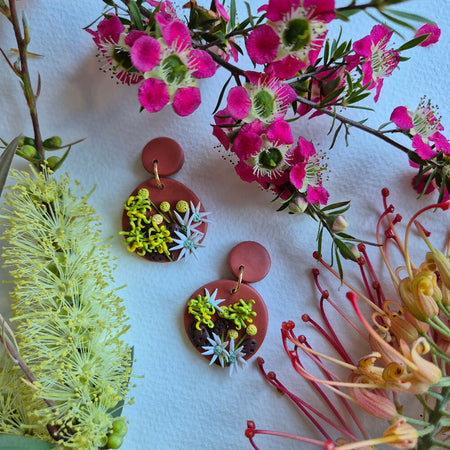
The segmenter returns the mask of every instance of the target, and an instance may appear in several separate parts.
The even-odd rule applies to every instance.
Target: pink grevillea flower
[[[386,49],[388,42],[392,36],[393,32],[383,25],[375,25],[372,29],[370,35],[363,38],[357,41],[353,44],[353,49],[357,55],[365,59],[362,65],[363,79],[363,85],[368,85],[368,89],[376,88],[376,94],[374,98],[375,103],[378,100],[385,76],[386,77],[390,76],[399,63],[400,56],[398,52],[392,49]]]
[[[448,428],[442,420],[447,414],[448,397],[440,403],[435,399],[448,392],[449,377],[447,344],[450,334],[448,315],[443,300],[439,302],[440,318],[426,323],[420,322],[403,302],[398,288],[402,272],[414,279],[423,271],[429,271],[436,275],[442,288],[450,284],[450,274],[449,254],[439,253],[428,240],[429,235],[418,221],[420,215],[429,210],[440,209],[437,223],[442,223],[442,233],[447,234],[443,212],[450,210],[450,202],[430,205],[415,213],[407,224],[403,240],[399,228],[402,218],[387,201],[389,190],[382,189],[383,211],[376,222],[376,234],[380,260],[385,263],[386,271],[381,278],[378,272],[379,264],[370,260],[364,244],[358,244],[359,255],[356,270],[360,275],[360,282],[355,283],[355,276],[343,278],[316,253],[314,257],[328,273],[325,286],[318,268],[311,269],[317,291],[316,319],[304,312],[298,325],[290,320],[281,323],[282,351],[286,353],[293,370],[286,376],[298,390],[295,394],[275,371],[266,371],[264,359],[256,358],[260,371],[269,384],[292,401],[299,411],[317,429],[314,438],[265,429],[257,429],[252,421],[247,422],[246,436],[256,450],[255,438],[260,434],[293,439],[326,450],[343,450],[376,448],[383,445],[396,448],[444,448]],[[410,258],[412,226],[416,228],[431,253],[424,251],[423,264],[414,264]],[[346,294],[347,301],[335,301],[334,296],[341,296],[343,285],[349,290]],[[390,421],[379,432],[378,419]],[[330,286],[330,276],[336,278],[336,287]],[[317,405],[311,402],[311,394],[317,394]],[[311,341],[307,336],[310,331],[314,337]],[[420,290],[425,287],[419,282]]]
[[[290,156],[293,166],[290,171],[289,176],[290,181],[295,188],[301,193],[306,195],[306,200],[312,204],[326,204],[330,195],[322,185],[322,172],[327,168],[320,165],[320,161],[313,144],[302,137],[298,140],[297,146],[292,149]]]
[[[203,50],[193,49],[191,45],[190,31],[186,25],[177,20],[168,21],[161,14],[156,14],[155,18],[160,26],[163,37],[156,39],[150,36],[144,35],[134,41],[130,50],[131,60],[134,66],[143,73],[145,80],[139,88],[138,97],[141,104],[147,111],[152,112],[160,111],[165,106],[171,102],[175,112],[181,116],[186,116],[192,113],[197,109],[201,102],[200,90],[196,85],[196,78],[205,78],[213,76],[216,70],[216,65],[209,54]]]
[[[246,41],[246,47],[250,58],[257,64],[269,64],[268,71],[281,79],[292,78],[299,70],[303,70],[310,65],[314,64],[323,45],[326,34],[326,25],[335,17],[334,0],[294,0],[290,1],[282,0],[269,0],[268,4],[262,7],[257,11],[266,11],[266,24],[252,31]]]
[[[242,180],[250,183],[256,181],[266,189],[269,184],[279,185],[288,181],[288,174],[287,170],[290,166],[288,154],[293,142],[292,133],[289,124],[282,120],[278,120],[266,127],[261,121],[257,120],[243,126],[233,141],[231,151],[235,153],[239,160],[238,164],[235,166],[235,170]]]
[[[142,81],[142,74],[137,71],[132,65],[129,53],[130,47],[130,41],[127,37],[127,30],[117,16],[113,15],[100,21],[95,32],[89,29],[87,30],[91,35],[100,52],[97,56],[102,64],[101,70],[110,70],[119,81],[125,84],[134,84]]]
[[[437,107],[431,105],[431,102],[424,97],[414,111],[409,110],[406,106],[400,106],[395,108],[391,115],[390,119],[399,128],[403,130],[408,130],[409,134],[413,136],[412,145],[418,155],[425,160],[435,157],[438,152],[442,151],[446,156],[450,156],[450,144],[446,138],[440,133],[444,128],[440,122],[440,117],[436,115]],[[432,142],[435,148],[430,147]]]
[[[229,112],[234,119],[250,122],[256,119],[264,123],[271,123],[275,120],[284,117],[290,104],[295,100],[297,96],[294,89],[270,75],[250,71],[244,72],[249,82],[242,86],[236,86],[230,90],[227,99],[227,108]]]
[[[419,46],[424,47],[426,47],[435,43],[439,40],[441,32],[440,28],[435,24],[425,24],[416,31],[415,37],[422,36],[426,34],[430,34],[429,35]]]

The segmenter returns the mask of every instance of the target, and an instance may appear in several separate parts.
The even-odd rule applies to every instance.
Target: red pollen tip
[[[319,257],[319,253],[316,251],[314,251],[312,255],[314,259],[318,260],[320,259]]]
[[[387,238],[394,238],[394,234],[392,230],[391,229],[387,229],[385,232],[386,239]]]
[[[381,192],[382,196],[384,197],[388,197],[389,195],[389,190],[387,188],[383,188]]]
[[[449,209],[450,207],[450,202],[448,201],[444,203],[440,206],[443,211],[444,209],[444,211]]]
[[[361,243],[360,242],[357,246],[358,250],[363,252],[364,250],[365,252],[366,248],[365,244]]]
[[[357,263],[361,266],[365,264],[365,260],[364,257],[360,256],[357,260]]]
[[[416,222],[416,223],[420,228],[422,230],[426,237],[428,237],[431,235],[431,231],[430,233],[429,231],[425,229],[423,225],[417,221]]]
[[[250,428],[255,429],[255,425],[254,421],[248,420],[247,423],[247,427]]]
[[[268,378],[272,380],[275,380],[276,378],[276,376],[275,372],[271,371],[267,373]]]
[[[265,362],[263,358],[261,357],[257,357],[257,362],[260,366],[264,364]]]
[[[387,207],[385,212],[388,213],[393,213],[395,210],[394,206],[392,204]]]
[[[304,314],[300,317],[302,317],[303,322],[307,322],[310,321],[310,316],[308,314]]]
[[[331,441],[326,441],[323,446],[323,450],[334,450],[336,448],[335,444]]]
[[[357,301],[357,295],[355,293],[351,292],[347,292],[346,296],[352,303],[352,304],[356,305]]]
[[[319,275],[320,271],[319,273],[319,269],[315,268],[312,269],[312,274],[315,276]]]
[[[255,435],[254,429],[248,428],[245,431],[245,436],[250,439],[254,437]]]
[[[298,337],[298,341],[303,344],[307,342],[306,336],[304,335],[299,335]]]
[[[324,299],[330,298],[329,297],[329,292],[326,290],[324,290],[322,296]]]
[[[397,223],[401,222],[402,218],[403,217],[399,214],[396,214],[395,218],[393,220],[393,224],[397,224]]]

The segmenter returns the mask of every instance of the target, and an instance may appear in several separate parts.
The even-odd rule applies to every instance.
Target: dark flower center
[[[279,149],[275,147],[271,147],[262,151],[258,156],[258,162],[259,166],[263,168],[268,170],[272,170],[276,168],[281,163],[283,159],[283,155]]]
[[[186,76],[187,72],[187,68],[185,65],[177,55],[170,55],[163,60],[161,66],[164,74],[165,80],[168,84],[180,84]]]
[[[265,90],[261,90],[254,96],[253,101],[253,106],[258,118],[263,119],[267,119],[272,115],[274,108],[274,100],[273,96],[269,92]]]
[[[123,68],[127,71],[129,71],[134,68],[132,64],[131,59],[129,52],[126,51],[120,48],[116,47],[115,49],[114,47],[112,58],[113,56],[114,61],[118,63],[117,66],[119,66]]]
[[[287,26],[283,33],[282,40],[284,45],[292,51],[296,51],[306,46],[311,40],[311,36],[309,24],[308,20],[300,18],[292,20],[288,22]]]

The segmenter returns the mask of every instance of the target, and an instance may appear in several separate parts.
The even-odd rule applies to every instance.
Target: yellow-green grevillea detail
[[[122,339],[128,327],[122,301],[111,287],[111,260],[100,234],[98,216],[87,203],[88,196],[76,196],[74,188],[67,176],[57,181],[51,174],[13,172],[15,183],[6,195],[5,206],[0,215],[4,226],[3,261],[13,280],[12,305],[12,321],[21,356],[36,379],[32,386],[21,381],[22,372],[4,357],[0,361],[0,392],[6,395],[0,395],[0,433],[31,435],[50,442],[59,441],[59,448],[94,449],[109,447],[108,440],[114,433],[114,409],[126,398],[131,371],[131,349]]]

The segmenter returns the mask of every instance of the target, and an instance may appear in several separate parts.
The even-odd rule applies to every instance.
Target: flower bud
[[[61,158],[57,156],[51,156],[46,160],[47,164],[50,168],[51,169],[55,169],[58,167]]]
[[[27,158],[33,158],[36,154],[36,149],[34,146],[30,145],[26,144],[28,145],[23,145],[20,150],[21,153]]]
[[[396,448],[406,449],[410,449],[415,448],[417,443],[418,437],[418,433],[416,429],[407,423],[405,419],[402,417],[392,422],[394,423],[383,433],[383,438],[389,438],[389,442],[385,441],[388,445]],[[396,440],[392,440],[393,437]]]
[[[343,215],[338,215],[335,219],[332,225],[332,230],[336,233],[344,232],[346,231],[349,224],[349,223],[345,216]]]
[[[408,278],[402,279],[398,287],[400,296],[405,308],[417,319],[421,321],[434,317],[438,314],[439,310],[437,303],[433,296],[436,287],[436,277],[434,273],[425,271],[416,275],[412,281]]]
[[[308,205],[308,202],[302,197],[298,197],[294,199],[289,203],[289,208],[290,212],[295,213],[303,213],[306,209]]]
[[[43,141],[43,146],[48,149],[55,149],[59,148],[62,144],[62,141],[60,137],[58,136],[52,136],[52,137],[47,139]]]
[[[403,339],[406,343],[411,343],[416,340],[419,336],[417,328],[412,324],[405,319],[399,316],[393,316],[389,318],[391,323],[390,327],[390,331],[399,339]]]
[[[439,251],[434,249],[433,252],[427,253],[426,258],[427,261],[431,261],[435,264],[440,275],[440,278],[445,286],[450,289],[450,260],[443,253]]]
[[[351,396],[362,409],[371,415],[378,418],[388,420],[394,419],[398,414],[395,406],[388,396],[385,390],[381,389],[369,389],[361,387],[362,388],[351,388]],[[350,380],[355,383],[364,383],[365,377],[359,376],[354,376]],[[368,378],[366,382],[371,382]]]

